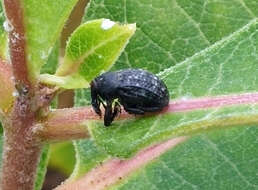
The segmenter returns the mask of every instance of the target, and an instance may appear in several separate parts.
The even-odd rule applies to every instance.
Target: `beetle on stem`
[[[101,75],[95,78],[91,83],[91,95],[92,101],[91,103],[95,112],[101,116],[100,104],[102,104],[105,109],[104,122],[104,126],[109,126],[121,110],[120,105],[122,105],[126,111],[130,114],[143,114],[146,112],[153,112],[160,111],[169,104],[169,93],[167,88],[163,81],[161,81],[158,77],[151,73],[140,69],[127,69],[114,72],[108,72]],[[114,109],[112,105],[115,99],[119,101],[114,103]]]

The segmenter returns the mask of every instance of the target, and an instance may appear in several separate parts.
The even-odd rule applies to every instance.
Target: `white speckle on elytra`
[[[102,22],[101,27],[103,30],[107,30],[112,28],[115,24],[116,23],[108,19],[104,19]]]
[[[6,32],[10,32],[14,29],[12,25],[6,20],[7,21],[4,21],[3,25],[4,29]]]
[[[101,55],[99,55],[98,58],[100,59],[104,56]]]

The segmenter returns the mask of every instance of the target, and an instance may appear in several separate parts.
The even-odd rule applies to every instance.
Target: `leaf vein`
[[[180,62],[174,66],[172,66],[164,70],[157,74],[161,79],[164,79],[172,73],[178,68],[186,64],[190,64],[192,60],[199,56],[205,55],[206,53],[223,44],[236,37],[243,32],[248,30],[251,25],[257,22],[257,18],[255,18],[245,25],[228,36],[227,36],[216,42],[210,46],[204,49],[199,52],[196,53],[190,57],[187,58],[181,62]]]
[[[218,154],[219,155],[225,160],[225,162],[229,164],[242,180],[248,185],[254,187],[256,187],[256,185],[251,183],[247,180],[245,176],[243,176],[235,164],[235,163],[230,160],[226,155],[222,153],[215,143],[214,144],[211,140],[204,136],[201,137],[210,145],[213,150],[215,150]]]
[[[252,17],[252,18],[256,18],[256,17],[252,10],[248,7],[244,1],[245,0],[239,0],[240,3]]]
[[[173,57],[172,53],[163,47],[158,44],[158,42],[157,42],[148,35],[150,34],[148,34],[143,30],[140,28],[136,28],[138,29],[143,33],[141,34],[145,34],[143,35],[148,38],[152,43],[158,47],[164,52],[168,55],[168,57],[176,63],[177,63],[177,60]]]
[[[192,22],[197,29],[201,36],[205,41],[207,45],[211,45],[211,44],[210,42],[202,31],[200,27],[199,23],[198,23],[184,10],[177,2],[177,0],[175,0],[175,4],[178,9],[183,13],[190,22]]]
[[[173,175],[181,180],[185,183],[189,185],[194,189],[197,189],[197,186],[194,184],[185,179],[185,177],[184,177],[178,173],[176,172],[171,168],[169,168],[167,164],[163,161],[161,161],[161,163],[165,169],[166,169]]]

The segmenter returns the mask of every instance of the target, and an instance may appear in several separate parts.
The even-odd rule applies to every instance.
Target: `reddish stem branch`
[[[26,48],[25,33],[24,24],[23,17],[24,19],[23,12],[21,2],[20,0],[4,0],[5,12],[10,26],[9,27],[11,31],[9,31],[9,42],[11,61],[13,68],[13,72],[17,83],[25,86],[30,87],[31,84],[28,77],[29,77],[28,72],[26,61]]]
[[[202,109],[228,106],[232,105],[251,104],[257,104],[258,102],[258,93],[245,93],[247,94],[230,95],[220,96],[208,97],[192,99],[182,99],[170,102],[169,106],[166,112],[173,112],[192,111],[198,109]]]
[[[80,108],[74,108],[58,109],[51,112],[46,120],[41,124],[44,126],[40,132],[40,136],[45,140],[58,140],[73,139],[84,138],[89,136],[86,126],[88,121],[95,120],[101,120],[101,118],[93,111],[91,107],[82,107]],[[220,96],[209,97],[192,99],[183,99],[172,101],[170,102],[168,107],[159,114],[181,112],[198,110],[201,109],[206,109],[219,107],[223,107],[233,105],[250,104],[254,104],[258,103],[258,93],[247,93],[247,94]],[[125,119],[135,117],[135,116],[129,114],[123,110],[118,119]],[[150,116],[158,113],[149,113],[145,116]],[[136,117],[142,117],[141,115]]]
[[[87,107],[85,108],[74,108],[58,109],[54,111],[50,112],[47,119],[40,124],[44,126],[38,131],[39,136],[44,140],[47,141],[57,141],[68,140],[85,138],[89,137],[89,133],[87,127],[86,128],[87,122],[87,121],[91,120],[95,120],[99,118],[100,117],[96,115],[91,108]]]
[[[127,160],[113,159],[107,161],[98,167],[94,169],[88,173],[80,179],[71,183],[68,182],[61,185],[54,190],[72,190],[70,189],[83,190],[87,189],[94,190],[99,190],[106,189],[111,186],[120,182],[125,178],[128,178],[129,175],[143,167],[150,162],[157,158],[162,154],[179,144],[185,141],[188,137],[178,137],[156,145],[151,146],[141,151],[133,157]]]

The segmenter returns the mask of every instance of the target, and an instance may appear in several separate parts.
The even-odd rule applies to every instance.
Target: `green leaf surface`
[[[40,73],[42,74],[46,73],[49,74],[54,74],[57,68],[59,60],[59,54],[60,42],[58,41],[55,45],[53,49],[52,50],[52,51],[49,56],[46,64],[42,66]]]
[[[47,166],[49,158],[49,145],[44,145],[41,155],[39,165],[38,163],[37,174],[35,184],[35,188],[33,189],[37,190],[41,190],[42,188],[43,183],[45,178],[45,175],[47,171]]]
[[[212,190],[247,189],[254,190],[258,188],[257,169],[258,171],[257,160],[258,153],[257,148],[257,140],[258,130],[257,126],[253,127],[242,127],[236,128],[232,128],[225,130],[217,130],[194,136],[189,140],[181,144],[169,151],[153,162],[133,174],[119,184],[110,189],[129,190],[133,189],[142,190],[148,189],[151,190],[161,189],[204,190],[202,189]]]
[[[24,0],[23,3],[24,13],[25,33],[26,37],[28,66],[31,79],[34,81],[39,74],[42,66],[47,62],[49,56],[52,51],[56,42],[59,37],[63,27],[77,0],[54,0],[56,1],[48,0],[41,1],[29,0]]]
[[[56,143],[51,145],[50,148],[50,152],[49,167],[57,169],[63,173],[64,174],[68,176],[71,174],[74,168],[75,160],[75,153],[73,145],[71,142],[64,142],[60,143]]]
[[[89,86],[89,82],[98,75],[102,72],[109,69],[114,63],[119,56],[131,37],[134,33],[136,26],[133,24],[121,25],[107,19],[99,19],[97,20],[89,21],[79,26],[71,36],[68,42],[64,59],[64,63],[57,69],[56,75],[61,77],[58,77],[57,76],[55,81],[53,76],[52,78],[54,83],[64,88],[84,88]],[[41,80],[51,84],[51,78],[49,75],[49,80],[47,80],[47,76]],[[63,84],[56,82],[58,79],[64,80]],[[62,77],[67,77],[70,79],[63,78]]]
[[[253,0],[243,0],[245,1],[233,0],[210,1],[204,0],[193,1],[191,0],[162,0],[158,1],[134,0],[93,0],[88,7],[84,19],[84,21],[105,17],[123,23],[137,23],[137,31],[115,66],[114,69],[118,69],[128,67],[139,68],[144,68],[153,72],[157,73],[176,64],[181,62],[215,43],[225,37],[240,29],[250,22],[254,17],[258,16],[257,1]]]
[[[5,16],[4,13],[2,5],[2,3],[0,3],[0,58],[5,59],[7,58],[7,35],[4,29]]]
[[[93,168],[98,166],[102,164],[103,161],[109,158],[108,154],[104,153],[106,152],[97,147],[93,141],[88,139],[85,140],[80,140],[74,141],[74,144],[76,152],[76,163],[75,168],[70,178],[72,180],[74,180],[80,177],[84,174],[89,171]]]
[[[84,21],[103,17],[122,22],[137,23],[137,31],[112,70],[130,67],[146,69],[158,74],[164,81],[168,87],[172,101],[223,95],[238,95],[244,93],[256,93],[258,88],[257,74],[258,68],[258,19],[258,2],[253,0],[228,0],[214,1],[202,0],[198,1],[184,0],[180,1],[172,0],[151,1],[141,0],[120,1],[116,0],[93,0],[88,7]],[[115,185],[114,189],[214,189],[245,189],[258,189],[255,182],[256,170],[248,162],[255,163],[257,155],[254,148],[257,140],[256,135],[257,131],[256,127],[240,126],[241,122],[252,123],[258,115],[258,104],[247,105],[243,104],[184,112],[170,113],[149,117],[140,117],[113,122],[111,127],[105,129],[102,122],[93,123],[90,130],[96,144],[108,154],[112,156],[129,157],[133,155],[142,148],[158,142],[178,136],[187,135],[194,136],[159,158],[156,162],[148,164],[143,171],[135,172],[131,177],[127,177],[120,187]],[[88,104],[88,90],[79,90],[76,95],[76,106]],[[222,130],[213,130],[218,128]]]

